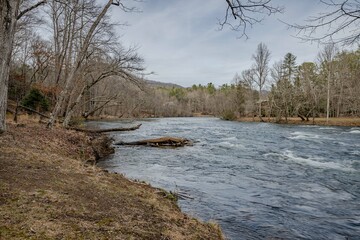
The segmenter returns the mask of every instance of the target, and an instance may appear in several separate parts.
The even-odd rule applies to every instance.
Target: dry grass
[[[27,123],[26,126],[21,125],[9,124],[8,132],[0,136],[0,239],[223,239],[220,228],[214,223],[202,223],[182,213],[174,201],[170,200],[160,191],[147,185],[133,182],[117,174],[112,174],[85,163],[93,157],[92,150],[89,144],[90,138],[82,133],[55,128],[50,131],[43,126],[36,124]]]

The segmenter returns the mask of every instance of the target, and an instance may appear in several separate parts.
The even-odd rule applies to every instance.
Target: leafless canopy
[[[360,39],[360,0],[321,0],[321,2],[326,8],[325,12],[309,18],[306,20],[306,24],[302,25],[300,24],[288,25],[297,30],[297,36],[301,39],[307,41],[313,41],[321,43],[339,43],[345,46],[348,46],[358,44]],[[325,30],[325,33],[321,32]]]
[[[283,8],[279,6],[274,6],[271,4],[271,0],[248,0],[244,1],[240,0],[226,0],[228,6],[226,10],[225,17],[221,20],[219,20],[221,30],[226,24],[233,30],[241,32],[241,36],[239,37],[244,37],[248,38],[247,31],[246,31],[248,27],[252,27],[254,24],[259,23],[264,20],[264,16],[283,12]]]
[[[255,81],[255,82],[259,87],[260,88],[259,92],[261,93],[261,91],[266,81],[269,69],[268,64],[270,60],[270,52],[267,47],[264,43],[260,43],[257,47],[256,53],[251,57],[254,61],[254,63],[253,68],[256,76]]]

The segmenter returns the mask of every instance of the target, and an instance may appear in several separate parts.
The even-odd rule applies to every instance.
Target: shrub
[[[49,103],[45,96],[37,89],[35,89],[33,88],[25,97],[22,101],[21,104],[32,109],[39,109],[43,111],[47,111],[49,108]]]
[[[234,111],[230,110],[224,110],[222,114],[221,119],[225,120],[232,121],[236,119],[236,115],[235,115]]]

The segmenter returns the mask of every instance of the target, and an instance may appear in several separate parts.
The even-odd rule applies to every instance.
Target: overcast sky
[[[290,23],[303,23],[306,18],[326,9],[315,0],[273,0],[274,5],[285,5],[285,10],[284,14],[268,17],[259,25],[255,25],[252,29],[248,29],[249,39],[239,39],[240,33],[232,31],[227,28],[219,31],[218,19],[224,17],[226,6],[226,0],[146,0],[135,4],[142,11],[138,13],[124,13],[115,8],[112,9],[112,16],[116,21],[129,23],[129,27],[118,27],[122,42],[126,46],[135,45],[139,47],[138,53],[144,58],[147,72],[156,72],[147,78],[153,80],[178,84],[187,88],[195,84],[206,84],[211,82],[218,86],[227,83],[231,83],[235,74],[252,66],[252,58],[258,44],[262,42],[266,44],[271,52],[271,63],[281,60],[288,51],[297,56],[297,64],[306,61],[315,61],[320,48],[317,44],[303,43],[299,39],[292,37],[295,33],[287,28],[280,20]]]

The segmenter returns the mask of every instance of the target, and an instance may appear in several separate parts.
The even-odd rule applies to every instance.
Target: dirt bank
[[[49,130],[42,125],[34,124],[19,125],[9,124],[8,132],[0,136],[0,239],[222,239],[221,231],[216,224],[208,223],[202,223],[182,213],[174,201],[172,195],[144,184],[133,182],[117,174],[108,173],[91,164],[95,161],[94,148],[88,144],[93,137],[78,132],[56,128]]]

